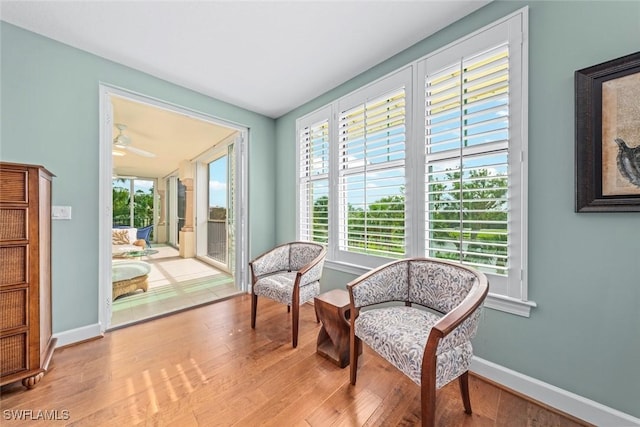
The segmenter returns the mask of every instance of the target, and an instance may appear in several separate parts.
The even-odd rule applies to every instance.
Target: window
[[[411,79],[411,70],[407,68],[398,72],[343,99],[338,103],[337,138],[338,158],[336,208],[338,212],[337,225],[338,258],[360,265],[371,265],[371,257],[400,258],[406,255],[405,222],[405,168],[407,125],[411,110],[407,102]]]
[[[526,164],[527,137],[526,116],[526,32],[527,8],[451,44],[298,120],[299,180],[298,237],[327,244],[329,264],[356,273],[351,266],[360,266],[362,272],[395,258],[421,256],[451,260],[478,268],[488,274],[491,285],[487,306],[526,316],[534,303],[527,301],[526,274]]]
[[[298,209],[299,215],[299,238],[303,240],[312,241],[324,244],[328,243],[329,227],[328,205],[329,197],[329,124],[330,108],[326,108],[298,122],[297,134],[299,138],[298,144],[299,154],[299,204]]]
[[[112,201],[113,205],[112,222],[113,227],[131,227],[140,228],[154,224],[154,192],[155,180],[151,179],[142,179],[130,177],[116,177],[112,179]]]

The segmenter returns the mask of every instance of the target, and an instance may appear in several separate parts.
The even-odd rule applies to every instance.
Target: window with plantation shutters
[[[314,117],[310,117],[309,123],[298,128],[299,143],[298,147],[299,161],[299,234],[301,239],[325,244],[328,242],[329,226],[328,212],[329,206],[329,111],[324,111]]]
[[[392,257],[398,257],[404,255],[404,196],[402,192],[404,184],[405,132],[405,90],[402,88],[341,113],[339,119],[339,145],[340,149],[339,170],[339,198],[342,202],[338,236],[341,250]]]
[[[502,296],[496,304],[509,311],[527,315],[532,304],[519,304],[526,301],[526,162],[526,71],[523,50],[525,13],[518,14],[486,28],[427,57],[418,63],[423,118],[424,192],[423,255],[463,263],[479,269],[488,275],[491,285],[490,294]]]
[[[326,266],[354,274],[361,274],[394,258],[428,257],[466,264],[487,273],[491,288],[485,306],[525,316],[536,303],[527,300],[526,238],[527,234],[527,32],[528,9],[524,8],[338,99],[297,121],[299,154],[299,238],[327,243],[328,257]]]
[[[478,54],[463,58],[447,67],[428,73],[425,78],[425,190],[426,209],[425,252],[427,256],[458,261],[497,275],[506,276],[508,267],[509,167],[509,45],[503,44]]]
[[[337,172],[338,183],[337,196],[338,211],[337,226],[337,244],[342,256],[356,262],[357,254],[388,258],[401,258],[406,254],[405,223],[405,164],[408,120],[407,87],[410,81],[409,70],[403,70],[351,96],[339,103],[337,122],[338,165]]]

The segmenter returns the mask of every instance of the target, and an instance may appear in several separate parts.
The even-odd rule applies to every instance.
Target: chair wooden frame
[[[263,273],[260,277],[255,273],[254,264],[263,257],[280,248],[297,244],[301,244],[318,246],[320,250],[319,254],[311,261],[297,271],[293,287],[292,298],[287,306],[287,310],[292,312],[292,347],[297,347],[298,340],[299,322],[300,292],[300,284],[304,276],[320,263],[324,261],[327,252],[324,246],[312,242],[296,241],[282,244],[275,247],[253,259],[249,264],[251,270],[252,284],[251,315],[251,328],[255,330],[257,313],[257,304],[258,296],[255,292],[255,283],[262,277],[279,273],[276,271]],[[318,321],[317,315],[316,320]]]
[[[475,283],[463,301],[443,316],[431,329],[424,350],[421,368],[421,403],[422,427],[435,427],[436,385],[437,351],[439,343],[473,314],[484,301],[488,293],[489,284],[486,275],[472,268],[456,263],[430,258],[410,258],[406,259],[393,261],[368,272],[351,282],[347,286],[350,298],[350,378],[352,386],[356,384],[358,356],[357,348],[361,345],[361,339],[355,335],[355,322],[360,313],[360,307],[355,307],[353,289],[390,266],[398,263],[416,261],[427,261],[454,266],[472,273],[477,279]],[[458,378],[464,408],[467,415],[472,413],[469,395],[468,378],[468,371],[464,371]],[[412,301],[404,300],[404,304],[411,307]]]

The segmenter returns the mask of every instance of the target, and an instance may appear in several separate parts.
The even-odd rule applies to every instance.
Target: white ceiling
[[[224,101],[273,118],[280,116],[352,78],[488,3],[491,0],[336,1],[12,1],[0,0],[0,18],[4,21]]]
[[[112,96],[111,100],[113,108],[113,123],[127,125],[123,133],[129,138],[131,147],[153,153],[155,157],[147,157],[138,155],[134,152],[126,151],[124,156],[113,156],[113,172],[115,176],[134,176],[142,178],[162,178],[175,171],[182,160],[191,160],[203,154],[212,152],[219,143],[223,142],[236,133],[235,129],[224,127],[192,117],[116,96]],[[118,130],[115,125],[112,131],[114,138],[119,134]]]

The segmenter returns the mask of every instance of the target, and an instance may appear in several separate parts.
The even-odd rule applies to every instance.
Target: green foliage
[[[461,182],[459,172],[450,172],[446,174],[446,181],[451,181],[450,188],[442,183],[433,183],[429,184],[432,193],[429,202],[432,210],[430,218],[432,247],[439,247],[443,250],[437,250],[431,255],[439,258],[457,260],[472,264],[494,265],[498,273],[504,272],[507,261],[507,207],[506,203],[507,177],[490,177],[488,169],[481,169],[470,173],[468,178]],[[462,218],[460,214],[460,205],[462,204]]]
[[[154,201],[152,188],[147,192],[140,190],[136,191],[133,198],[133,209],[134,219],[132,224],[131,217],[131,196],[128,188],[120,187],[112,187],[113,215],[113,225],[126,226],[131,226],[139,228],[149,225],[153,223],[153,211]],[[130,181],[119,178],[118,182],[127,183]]]
[[[323,196],[315,200],[313,208],[313,216],[311,220],[313,224],[312,235],[312,240],[319,243],[326,244],[328,243],[328,196]]]
[[[128,190],[120,187],[116,187],[112,189],[113,211],[113,225],[130,225],[130,194]]]
[[[225,221],[227,217],[227,209],[222,207],[209,207],[209,220],[216,221]]]
[[[370,204],[366,210],[348,205],[348,247],[358,252],[369,253],[384,256],[394,256],[401,257],[405,252],[405,198],[404,194],[384,197]]]
[[[436,248],[430,255],[438,258],[454,260],[474,264],[495,265],[497,273],[506,269],[507,257],[507,208],[506,204],[507,184],[507,177],[491,177],[487,169],[474,170],[464,181],[460,181],[460,172],[448,172],[445,179],[449,185],[439,182],[429,183],[431,212],[430,216],[432,248]],[[405,253],[405,197],[403,193],[382,198],[372,203],[365,209],[347,205],[348,241],[349,250],[389,257],[402,257]],[[324,196],[315,200],[313,207],[313,240],[322,243],[328,243],[328,197]],[[462,218],[459,212],[462,203]]]

